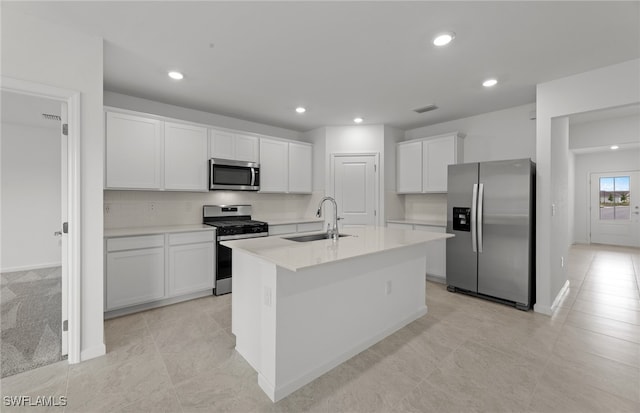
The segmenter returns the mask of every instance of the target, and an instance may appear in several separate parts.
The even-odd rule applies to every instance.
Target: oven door
[[[234,190],[255,191],[259,191],[259,167],[257,163],[217,159],[213,158],[209,161],[210,171],[210,190]]]

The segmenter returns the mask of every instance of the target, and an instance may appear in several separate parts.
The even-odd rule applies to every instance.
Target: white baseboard
[[[46,263],[30,265],[21,266],[7,267],[0,268],[0,273],[5,273],[23,271],[27,271],[41,269],[45,268],[58,267],[62,265],[61,262],[54,262],[52,263]]]
[[[81,356],[80,358],[82,362],[98,357],[102,356],[106,354],[106,347],[103,342],[103,344],[91,347],[87,349],[82,350],[81,352]]]
[[[307,384],[363,351],[417,319],[428,313],[426,307],[408,317],[389,327],[383,331],[353,347],[338,356],[306,373],[302,376],[276,388],[259,373],[258,376],[258,384],[273,401],[277,402],[303,386]]]
[[[570,281],[568,280],[567,279],[563,286],[560,290],[555,298],[551,307],[551,310],[552,314],[555,312],[568,290],[570,285]]]

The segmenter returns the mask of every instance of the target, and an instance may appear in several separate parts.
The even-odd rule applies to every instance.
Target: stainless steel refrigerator
[[[447,232],[456,236],[447,240],[446,251],[446,279],[448,291],[461,292],[513,305],[520,310],[529,310],[535,302],[535,164],[529,159],[510,160],[448,165]]]

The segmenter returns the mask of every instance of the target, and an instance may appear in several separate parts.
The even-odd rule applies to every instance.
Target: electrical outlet
[[[155,203],[152,202],[148,204],[149,212],[153,212],[156,211],[157,207]]]
[[[385,293],[386,295],[390,295],[392,291],[392,282],[393,281],[389,280],[386,282],[385,289]]]
[[[108,215],[111,211],[111,205],[109,204],[105,204],[104,207],[104,213]]]
[[[264,287],[264,305],[270,307],[271,307],[272,303],[272,292],[270,287]]]

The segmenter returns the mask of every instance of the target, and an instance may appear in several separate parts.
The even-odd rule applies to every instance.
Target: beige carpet
[[[9,376],[62,360],[61,353],[61,267],[43,269],[5,273],[0,274],[0,324],[1,338],[0,342],[1,362],[1,377]]]

